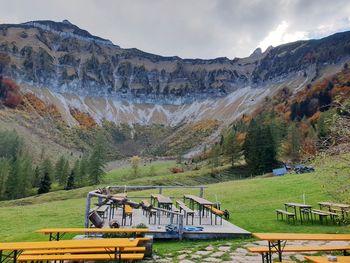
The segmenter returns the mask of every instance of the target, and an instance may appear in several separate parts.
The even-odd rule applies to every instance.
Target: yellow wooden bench
[[[204,205],[205,208],[211,211],[211,213],[215,215],[215,224],[217,224],[217,216],[219,216],[221,220],[221,225],[222,223],[222,218],[224,214],[224,211],[218,209],[212,206],[208,205]]]
[[[67,233],[83,233],[89,235],[89,234],[106,233],[130,233],[135,235],[135,237],[137,233],[144,233],[149,232],[149,228],[103,228],[99,229],[93,228],[46,228],[48,229],[43,229],[37,230],[34,232],[49,235],[49,240],[59,240]]]
[[[130,205],[126,204],[125,203],[124,208],[122,221],[122,225],[126,225],[126,218],[129,217],[130,219],[130,225],[132,225],[132,221],[133,209]]]
[[[17,257],[17,261],[21,262],[36,261],[51,261],[78,260],[116,260],[142,260],[144,256],[144,254],[120,254],[116,255],[112,253],[108,253],[110,254],[74,254],[44,255],[21,255]]]
[[[33,250],[27,250],[22,252],[21,255],[38,255],[59,254],[76,254],[107,253],[114,253],[115,248],[111,247],[109,248],[96,248],[66,249],[53,249]],[[143,247],[126,247],[119,250],[122,252],[145,252],[147,248]]]
[[[347,250],[350,250],[350,246],[309,246],[297,247],[289,246],[283,248],[283,252],[314,252],[335,251],[344,251],[345,255]],[[253,253],[258,253],[262,255],[262,262],[265,262],[265,259],[267,259],[269,251],[269,247],[248,247],[247,250]],[[276,248],[272,248],[272,252],[277,252]]]

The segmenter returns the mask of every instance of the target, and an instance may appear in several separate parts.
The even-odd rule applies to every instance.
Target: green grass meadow
[[[220,201],[222,209],[228,209],[231,214],[231,222],[251,232],[293,232],[316,233],[350,233],[350,226],[340,225],[322,225],[317,222],[313,224],[307,223],[302,225],[298,222],[294,225],[289,225],[284,221],[276,221],[275,209],[282,208],[285,202],[303,202],[303,196],[306,203],[318,207],[316,202],[325,201],[339,201],[331,187],[339,187],[335,180],[333,186],[330,182],[329,177],[335,169],[339,175],[349,175],[349,169],[343,169],[345,164],[340,160],[333,160],[325,162],[321,160],[316,165],[316,172],[308,174],[294,174],[278,177],[257,178],[209,184],[204,192],[205,198],[214,201]],[[82,227],[84,223],[85,198],[88,191],[97,187],[86,187],[69,191],[58,191],[39,196],[18,200],[0,202],[0,226],[1,238],[0,242],[13,241],[46,240],[47,237],[34,233],[36,229],[51,227]],[[108,173],[105,178],[109,185],[118,184],[124,185],[128,178],[129,168],[125,168]],[[166,162],[157,164],[157,177],[174,177],[178,181],[185,181],[194,174],[183,174],[169,175],[167,169],[175,164]],[[194,246],[190,241],[180,242],[172,241],[172,242],[155,243],[155,249],[163,250],[184,248]],[[200,194],[198,189],[165,189],[162,194],[177,198],[181,198],[184,193]],[[147,196],[151,193],[157,192],[157,189],[137,192],[128,192],[130,199],[138,201],[134,196]],[[147,172],[150,167],[146,166],[142,175],[136,180],[151,180]],[[343,183],[349,185],[350,180]]]

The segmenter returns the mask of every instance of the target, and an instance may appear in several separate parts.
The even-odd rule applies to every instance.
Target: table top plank
[[[184,195],[185,198],[190,199],[201,205],[214,205],[214,203],[203,198],[197,197],[199,196],[191,195]]]
[[[306,259],[312,262],[317,263],[329,263],[327,256],[305,256],[305,260]],[[337,256],[337,261],[335,262],[342,263],[350,263],[350,256]]]
[[[338,203],[326,202],[318,202],[318,204],[322,206],[333,207],[346,208],[350,208],[350,204],[342,204]]]
[[[37,233],[47,234],[54,233],[142,233],[149,232],[149,228],[48,228],[46,229],[41,229],[34,231]]]
[[[324,241],[350,241],[350,234],[314,234],[292,233],[253,233],[253,235],[259,239],[264,240],[270,241],[283,240],[305,240]]]
[[[139,244],[139,239],[135,238],[112,238],[110,239],[104,239],[82,240],[74,240],[52,241],[26,242],[16,242],[0,243],[0,250],[25,250],[46,249],[52,249],[75,248],[92,248],[115,247],[135,247]]]
[[[308,208],[310,208],[313,206],[311,205],[299,203],[291,202],[289,203],[285,203],[285,205],[292,207]]]
[[[152,194],[151,196],[156,199],[157,199],[158,203],[163,204],[171,204],[173,203],[171,199],[168,197],[164,196],[160,194]]]

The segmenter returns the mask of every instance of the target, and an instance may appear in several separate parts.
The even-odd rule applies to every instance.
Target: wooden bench
[[[115,255],[114,253],[111,253],[107,254],[73,254],[43,255],[22,255],[18,256],[17,261],[21,262],[40,261],[54,261],[77,260],[84,260],[82,261],[93,260],[95,261],[100,260],[135,260],[142,260],[144,256],[145,255],[141,253],[125,254],[119,254]]]
[[[204,205],[204,207],[210,211],[211,211],[211,213],[215,215],[215,224],[217,224],[217,216],[219,216],[221,220],[221,225],[222,223],[222,218],[224,214],[224,211],[218,209],[212,206],[208,205]]]
[[[293,219],[293,223],[295,224],[295,214],[287,211],[285,210],[280,209],[276,209],[277,220],[279,220],[279,216],[281,216],[282,221],[283,220],[283,216],[284,214],[287,218],[288,225],[290,223],[290,219]]]
[[[180,210],[179,212],[182,213],[180,212],[184,211],[184,214],[186,218],[186,224],[188,224],[188,217],[191,216],[192,218],[192,226],[194,223],[194,216],[195,212],[191,209],[186,206],[186,204],[179,200],[176,200],[176,204],[177,204]]]
[[[149,201],[144,199],[144,200],[141,201],[141,208],[142,206],[143,215],[147,214],[145,215],[147,216],[149,211],[151,207],[151,203],[150,205]]]
[[[107,219],[109,207],[109,205],[104,205],[100,206],[95,209],[94,209],[98,214],[100,216],[104,219]]]
[[[130,205],[126,204],[125,203],[124,208],[122,221],[122,225],[126,225],[126,218],[129,217],[130,219],[130,225],[132,225],[132,221],[133,209]]]
[[[63,249],[54,249],[34,250],[30,250],[24,251],[20,254],[22,255],[38,255],[59,254],[79,254],[100,253],[114,253],[114,249],[115,248],[112,247],[108,248],[93,248]],[[122,252],[145,252],[147,248],[143,247],[126,247],[119,250]]]
[[[297,252],[301,253],[302,252],[315,252],[334,251],[343,251],[344,255],[346,255],[347,251],[350,250],[350,246],[312,246],[294,247],[290,246],[292,247],[284,247],[283,252]],[[269,248],[267,247],[247,247],[248,251],[254,253],[258,253],[262,255],[262,262],[268,262]],[[277,252],[276,248],[272,248],[272,252]]]
[[[323,224],[324,220],[323,221],[324,218],[327,224],[327,220],[328,216],[330,216],[329,212],[320,210],[312,209],[311,212],[312,215],[314,215],[314,217],[319,216],[319,221],[320,219],[321,224]]]
[[[149,232],[149,228],[102,228],[98,229],[94,228],[49,228],[45,229],[41,229],[34,231],[37,233],[48,235],[49,235],[49,241],[54,240],[58,241],[59,240],[67,233],[82,233],[88,236],[91,234],[93,235],[100,234],[109,233],[107,234],[125,233],[129,233],[136,237],[138,232],[139,233],[145,233]]]
[[[336,221],[336,219],[340,219],[340,214],[337,213],[333,211],[326,211],[322,210],[312,209],[311,212],[312,213],[314,212],[315,213],[319,212],[318,213],[328,214],[333,222],[334,224]]]

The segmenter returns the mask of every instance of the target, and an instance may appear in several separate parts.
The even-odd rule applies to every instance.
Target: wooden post
[[[182,240],[183,236],[183,231],[184,233],[183,227],[183,223],[184,219],[182,214],[180,215],[179,216],[179,221],[178,225],[179,233],[179,240]]]
[[[200,198],[203,198],[204,194],[204,188],[202,187],[200,187]]]
[[[88,228],[89,224],[89,215],[91,202],[91,198],[90,193],[88,193],[86,201],[85,214],[85,228]]]
[[[160,187],[159,188],[159,194],[162,194],[162,189],[164,188]]]

